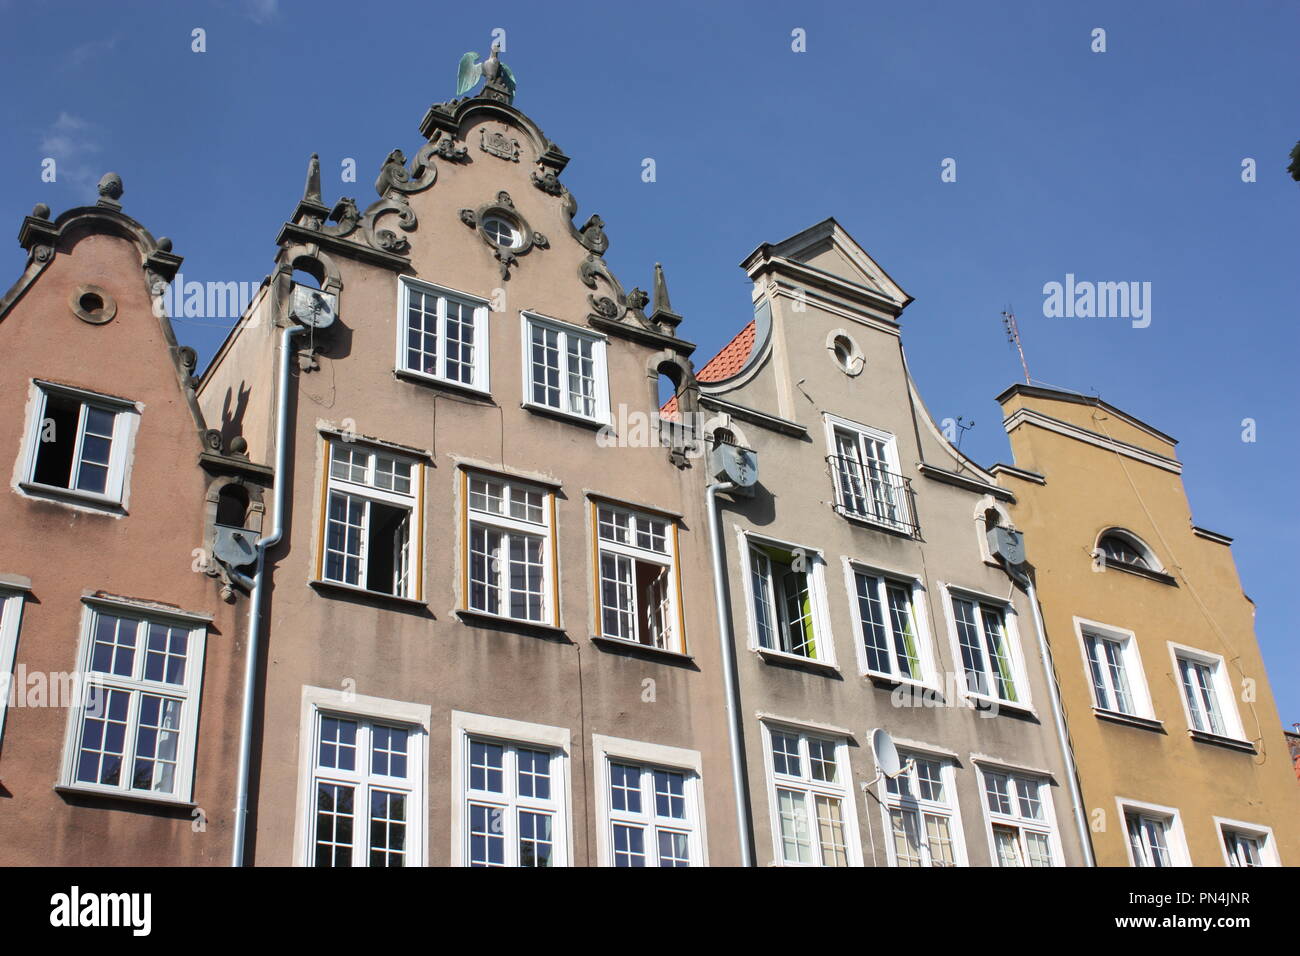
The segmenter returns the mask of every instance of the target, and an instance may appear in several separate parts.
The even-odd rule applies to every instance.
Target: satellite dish
[[[739,488],[750,488],[756,483],[758,475],[758,465],[756,453],[750,449],[728,444],[719,444],[713,451],[713,471],[716,478],[731,482]]]
[[[291,311],[294,317],[304,325],[312,328],[321,329],[327,328],[335,320],[336,298],[333,294],[301,285],[295,285],[292,292]]]
[[[256,557],[255,540],[256,534],[243,528],[235,528],[223,525],[216,525],[213,550],[215,557],[230,567],[240,567],[250,564]]]
[[[891,777],[899,773],[902,767],[898,751],[890,734],[882,728],[878,728],[872,731],[872,748],[876,764],[879,772],[886,776]]]

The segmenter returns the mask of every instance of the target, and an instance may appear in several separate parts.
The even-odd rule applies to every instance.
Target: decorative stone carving
[[[114,172],[108,172],[102,177],[97,186],[97,190],[100,197],[97,204],[113,208],[120,209],[121,207],[118,201],[124,192],[124,186],[121,176]]]
[[[391,152],[383,165],[375,185],[376,192],[382,198],[386,198],[393,192],[408,194],[419,192],[432,186],[436,179],[436,167],[431,159],[437,152],[437,147],[431,142],[423,145],[412,161],[410,171],[405,167],[406,159],[402,150],[396,149]]]
[[[489,247],[500,265],[502,280],[510,279],[510,269],[517,264],[519,256],[526,254],[534,247],[548,249],[550,244],[546,236],[535,232],[517,210],[509,193],[503,190],[498,193],[494,201],[482,205],[475,209],[460,209],[458,215],[464,224],[476,230],[480,237]],[[514,243],[510,245],[500,242],[484,229],[483,224],[486,219],[500,219],[510,224],[516,233]]]
[[[329,214],[328,219],[335,225],[324,225],[319,223],[315,226],[307,225],[323,234],[339,238],[346,237],[356,230],[361,218],[361,214],[357,207],[355,200],[349,197],[341,197]]]
[[[507,136],[503,131],[489,130],[485,126],[480,128],[480,145],[482,150],[490,154],[509,161],[518,162],[521,145],[518,140]]]
[[[457,146],[452,136],[444,133],[434,142],[433,153],[449,161],[456,162],[468,161],[468,149],[463,146]]]
[[[221,454],[223,445],[221,432],[217,429],[209,428],[203,433],[203,440],[206,447],[211,451],[217,454]]]
[[[592,253],[579,265],[579,275],[583,284],[594,291],[588,298],[589,304],[596,316],[612,321],[621,321],[627,313],[626,300],[620,285],[601,258]],[[612,295],[597,295],[600,281],[605,283]]]
[[[83,284],[74,288],[70,298],[69,305],[73,313],[84,322],[94,325],[105,325],[115,317],[117,306],[114,297],[103,288],[93,284]]]
[[[535,186],[551,196],[560,196],[565,189],[559,181],[555,171],[548,169],[542,169],[532,171],[531,179]]]
[[[360,223],[363,235],[369,245],[375,248],[401,255],[409,250],[409,241],[388,229],[376,229],[376,221],[381,217],[390,213],[398,215],[398,225],[404,231],[409,232],[414,230],[418,224],[415,211],[401,198],[379,200],[366,209]]]
[[[609,241],[603,229],[604,223],[600,216],[592,215],[578,233],[579,241],[591,252],[598,256],[603,256],[609,246]]]

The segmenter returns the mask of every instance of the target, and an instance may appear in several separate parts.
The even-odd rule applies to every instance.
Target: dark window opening
[[[249,499],[247,491],[240,485],[226,485],[219,494],[216,519],[216,523],[232,527],[244,527],[249,505]]]
[[[44,416],[39,423],[37,437],[38,445],[33,480],[39,484],[71,489],[73,464],[77,440],[81,406],[80,401],[59,395],[50,394],[46,396]]]
[[[1100,542],[1101,548],[1108,560],[1144,569],[1152,569],[1150,564],[1145,555],[1137,546],[1128,540],[1118,535],[1105,535]]]
[[[407,552],[410,510],[371,501],[366,562],[366,581],[368,589],[394,595],[405,594],[407,573]]]

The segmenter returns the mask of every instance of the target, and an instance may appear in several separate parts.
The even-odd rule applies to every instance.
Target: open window
[[[824,586],[820,555],[810,550],[751,538],[746,549],[753,644],[759,649],[833,664],[833,653],[823,612]]]
[[[422,478],[421,463],[360,442],[326,440],[326,510],[323,518],[325,534],[319,569],[319,580],[401,597],[419,599],[420,577],[418,572],[420,515],[417,502]]]
[[[118,504],[123,502],[126,466],[137,415],[133,405],[122,400],[38,381],[34,416],[29,425],[29,453],[23,485],[28,491],[60,493],[94,502]]]
[[[599,581],[598,636],[626,641],[680,653],[685,652],[678,592],[675,524],[667,517],[632,510],[604,502],[593,502],[598,544],[596,558]]]

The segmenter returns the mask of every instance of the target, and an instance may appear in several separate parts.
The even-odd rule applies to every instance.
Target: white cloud
[[[97,128],[91,123],[75,115],[60,111],[59,117],[44,131],[40,144],[42,158],[54,158],[56,165],[56,181],[68,185],[88,201],[94,197],[93,189],[99,177],[95,167],[95,155],[101,151]]]

